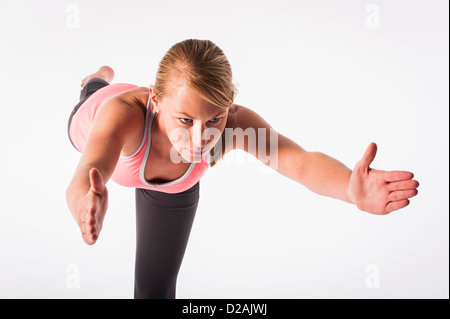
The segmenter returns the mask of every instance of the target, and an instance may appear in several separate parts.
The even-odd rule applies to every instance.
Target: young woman
[[[69,117],[68,130],[70,141],[82,155],[66,194],[68,206],[80,229],[84,241],[91,246],[97,241],[108,206],[108,192],[106,184],[110,179],[123,186],[136,188],[137,239],[135,275],[135,298],[175,298],[177,276],[184,254],[199,199],[199,181],[204,173],[227,153],[235,149],[241,149],[256,157],[280,173],[304,185],[314,192],[355,204],[360,210],[375,214],[386,214],[409,205],[409,197],[417,195],[418,182],[412,179],[414,174],[404,171],[382,171],[369,168],[377,151],[375,143],[370,144],[362,158],[352,171],[338,161],[322,153],[308,152],[288,138],[278,133],[254,111],[233,103],[237,91],[233,85],[231,67],[223,51],[210,41],[190,39],[176,44],[167,52],[160,63],[155,84],[148,88],[127,84],[110,84],[115,74],[111,67],[104,66],[83,80],[80,100]]]

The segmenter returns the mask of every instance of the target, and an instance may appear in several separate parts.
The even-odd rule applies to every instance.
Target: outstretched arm
[[[81,231],[83,240],[90,245],[94,244],[99,236],[108,205],[108,193],[106,185],[113,173],[124,144],[131,132],[133,127],[139,127],[139,113],[131,109],[118,99],[111,99],[98,111],[79,162],[72,179],[66,191],[66,200],[70,211]]]
[[[375,157],[377,148],[375,143],[370,144],[362,158],[352,170],[337,160],[323,153],[306,151],[292,140],[275,131],[270,125],[255,112],[242,106],[238,106],[239,110],[236,114],[236,120],[232,122],[235,129],[252,130],[256,133],[256,143],[246,143],[238,138],[234,138],[231,145],[231,140],[229,149],[241,149],[254,156],[281,174],[298,182],[317,194],[338,199],[354,204],[361,210],[374,214],[386,214],[409,205],[409,198],[417,195],[418,182],[412,179],[414,174],[404,171],[384,171],[372,169],[370,165]],[[277,152],[273,152],[270,146],[271,140],[269,130],[277,134]],[[265,147],[264,152],[257,149],[261,146]],[[270,160],[266,161],[268,152]]]
[[[339,161],[323,153],[317,152],[309,152],[305,150],[290,139],[279,133],[278,134],[278,164],[276,168],[277,172],[298,182],[317,194],[337,199],[350,203],[354,203],[348,192],[349,183],[352,172],[349,168]]]

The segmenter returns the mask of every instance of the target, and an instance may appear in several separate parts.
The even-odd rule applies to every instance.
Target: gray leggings
[[[182,262],[199,201],[199,193],[200,181],[191,188],[181,193],[172,194],[137,188],[135,189],[136,209],[136,250],[134,299],[174,299],[176,295],[176,283],[179,270]],[[98,78],[94,78],[87,83],[81,92],[80,101],[75,107],[70,116],[68,124],[68,129],[73,116],[82,104],[97,90],[109,84]]]

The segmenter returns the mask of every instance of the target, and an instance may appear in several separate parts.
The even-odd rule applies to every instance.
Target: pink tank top
[[[148,158],[151,142],[151,126],[155,113],[149,95],[145,118],[145,128],[141,143],[138,149],[132,154],[128,156],[120,156],[111,179],[118,184],[126,187],[141,188],[168,193],[178,193],[187,190],[196,184],[206,171],[209,166],[205,159],[198,163],[191,163],[184,175],[174,181],[163,183],[151,183],[146,180],[144,174],[147,161],[152,159]],[[69,130],[69,134],[73,144],[79,152],[83,152],[84,147],[89,135],[96,113],[104,104],[109,99],[123,92],[138,87],[130,84],[117,83],[109,85],[98,90],[84,102],[73,117]]]

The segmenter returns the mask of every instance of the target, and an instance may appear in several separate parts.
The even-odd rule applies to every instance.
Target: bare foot
[[[98,71],[85,77],[82,81],[81,87],[84,87],[89,80],[93,78],[99,78],[103,79],[109,83],[113,80],[114,76],[114,72],[112,68],[108,66],[102,66]]]

